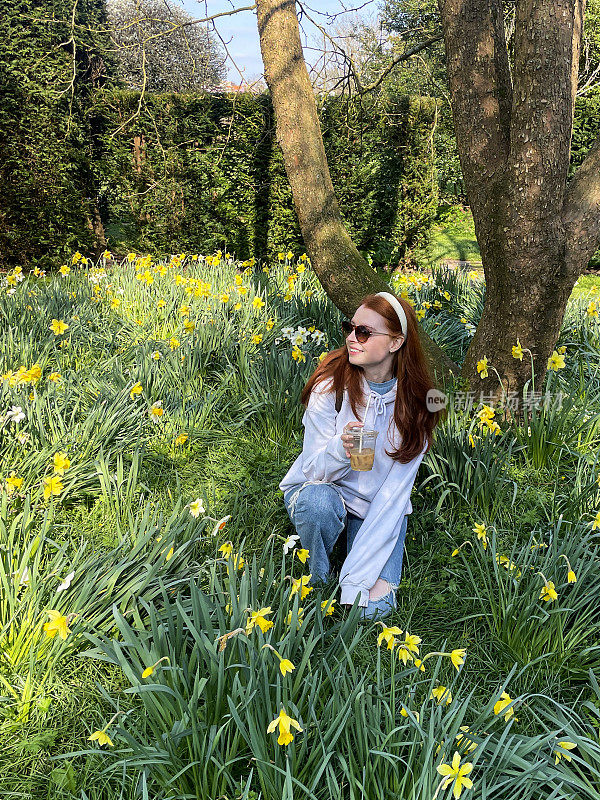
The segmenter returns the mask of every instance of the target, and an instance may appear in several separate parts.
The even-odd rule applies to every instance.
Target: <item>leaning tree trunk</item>
[[[531,361],[527,351],[522,361],[513,358],[512,347],[518,342],[533,354],[536,388],[540,387],[547,370],[547,361],[556,343],[571,289],[597,247],[600,236],[600,145],[596,143],[568,187],[567,183],[584,0],[524,0],[516,5],[514,66],[511,72],[505,39],[502,0],[439,0],[444,31],[452,111],[460,160],[485,272],[486,292],[483,314],[461,370],[470,387],[496,400],[502,393],[495,367],[505,390],[520,397],[526,381],[531,377]],[[489,361],[489,376],[481,380],[475,366],[485,355]]]
[[[257,0],[258,27],[266,80],[270,90],[275,114],[277,136],[282,152],[302,235],[313,267],[328,296],[344,314],[353,314],[362,297],[369,293],[390,289],[369,266],[357,250],[343,223],[328,168],[313,90],[304,61],[294,0]],[[432,339],[421,330],[422,343],[438,380],[443,381],[457,370],[453,363]]]

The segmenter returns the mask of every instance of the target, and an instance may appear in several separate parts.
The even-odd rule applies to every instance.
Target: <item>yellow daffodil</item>
[[[504,712],[507,707],[512,703],[512,699],[507,692],[503,691],[499,700],[495,704],[493,710],[495,715],[498,715]],[[504,718],[506,722],[514,715],[514,707],[509,707],[504,714]],[[517,719],[515,716],[515,722]]]
[[[306,361],[306,358],[302,351],[298,346],[294,346],[292,350],[292,356],[295,361],[299,363]]]
[[[400,715],[404,717],[408,717],[409,715],[407,708],[401,707],[400,711]],[[417,722],[419,722],[419,712],[413,711],[412,713],[415,718],[416,718]]]
[[[568,558],[564,553],[560,557],[566,559],[568,569],[567,580],[568,583],[573,583],[577,582],[577,578]]]
[[[464,732],[456,735],[457,745],[460,746],[464,742],[471,742],[467,746],[465,743],[465,749],[466,753],[470,753],[478,747],[477,743],[472,741],[466,734],[470,733],[468,725],[463,725],[465,726],[460,726],[460,730]]]
[[[97,741],[100,746],[107,744],[110,746],[114,746],[112,741],[106,732],[106,729],[102,729],[104,730],[97,731],[91,734],[88,738],[88,740],[93,741]]]
[[[477,539],[481,541],[484,549],[487,549],[487,544],[488,544],[486,527],[484,523],[476,523],[472,529],[477,535]]]
[[[490,406],[484,404],[482,408],[476,412],[476,415],[482,424],[490,423],[495,415],[495,410]]]
[[[69,274],[71,270],[70,269],[67,265],[63,265],[59,270],[60,274],[64,276],[68,275]]]
[[[298,721],[288,716],[283,706],[278,716],[267,726],[267,733],[273,733],[279,726],[279,736],[277,741],[279,745],[289,745],[293,740],[293,736],[290,731],[290,727],[294,727],[297,731],[302,732],[303,728],[299,725]]]
[[[48,380],[57,383],[63,378],[59,372],[51,372],[48,376]]]
[[[549,358],[547,365],[548,370],[557,371],[565,367],[565,361],[564,356],[560,354],[555,350]]]
[[[175,439],[174,444],[177,446],[182,446],[188,439],[189,438],[187,434],[182,433],[177,435]]]
[[[466,649],[461,648],[459,649],[455,649],[451,651],[450,657],[453,664],[456,667],[457,671],[464,662],[464,658],[466,653]]]
[[[299,560],[304,564],[305,564],[308,558],[309,554],[309,550],[307,549],[301,548],[303,549],[296,550],[295,552]]]
[[[295,669],[295,667],[292,662],[288,659],[281,659],[279,664],[281,672],[283,676]]]
[[[563,758],[568,761],[572,760],[570,755],[568,751],[576,748],[578,746],[576,744],[569,741],[562,741],[558,743],[558,747],[553,752],[555,756],[555,764],[557,764],[561,758]]]
[[[269,318],[265,324],[267,331],[269,331],[273,328],[275,323],[273,319]]]
[[[307,575],[301,576],[301,578],[297,579],[292,578],[292,586],[290,592],[290,598],[299,591],[301,592],[300,599],[303,600],[313,589],[313,587],[307,585],[313,575],[309,574]]]
[[[242,570],[245,562],[242,556],[235,553],[231,555],[234,568],[237,568],[238,570]]]
[[[443,700],[448,706],[452,701],[452,695],[450,691],[444,686],[438,686],[431,690],[430,699],[435,699],[439,705]]]
[[[542,599],[546,602],[554,602],[558,597],[557,593],[555,589],[555,585],[552,581],[548,581],[544,577],[545,583],[540,592],[540,596],[539,599]]]
[[[471,779],[466,776],[473,770],[473,763],[467,762],[461,765],[460,754],[456,751],[454,754],[451,765],[443,763],[437,766],[437,770],[440,775],[446,776],[442,786],[445,790],[450,784],[454,783],[453,790],[453,795],[456,800],[461,796],[463,787],[469,789],[473,787],[473,783]]]
[[[298,630],[300,628],[303,622],[303,608],[299,606],[297,616],[298,621],[297,626]],[[292,611],[290,610],[287,615],[286,619],[286,623],[288,626],[291,625],[292,617]]]
[[[66,453],[62,452],[59,452],[54,455],[53,460],[53,466],[55,474],[58,475],[63,476],[65,472],[70,466],[70,461]]]
[[[411,635],[409,632],[405,632],[405,641],[398,643],[397,656],[402,660],[404,665],[405,665],[414,658],[413,653],[417,655],[420,653],[417,645],[421,642],[421,638],[415,635]]]
[[[321,607],[324,612],[326,616],[331,616],[334,612],[334,606],[335,600],[331,599],[333,600],[329,601],[326,600],[321,602]]]
[[[262,608],[258,611],[251,611],[246,626],[246,633],[249,634],[257,624],[263,633],[270,629],[274,624],[274,622],[266,619],[266,616],[273,613],[271,606]]]
[[[599,309],[598,304],[594,301],[590,301],[590,302],[586,309],[586,313],[589,318],[594,318],[599,319]]]
[[[62,640],[66,640],[71,631],[68,625],[68,618],[56,610],[47,610],[46,612],[50,618],[50,621],[44,624],[43,629],[47,636],[52,639],[57,633]]]
[[[252,302],[252,306],[257,309],[261,309],[265,306],[265,302],[260,298],[261,297],[255,296]]]
[[[482,379],[488,377],[488,361],[486,355],[480,360],[478,361],[476,367],[479,374]]]
[[[592,531],[598,529],[600,529],[600,511],[598,511],[592,523]],[[599,474],[598,481],[599,486],[600,484],[600,476]]]
[[[55,335],[56,336],[63,334],[70,326],[61,320],[53,319],[51,323],[50,328]]]
[[[136,395],[141,394],[142,394],[143,390],[143,388],[141,382],[138,382],[131,388],[130,393],[130,397],[133,401],[134,400]]]
[[[144,679],[152,675],[159,664],[164,661],[169,661],[169,656],[164,656],[152,665],[144,669],[141,675],[142,679]]]
[[[233,546],[231,542],[227,542],[219,547],[218,551],[222,553],[225,558],[229,557],[232,554],[233,550]]]
[[[169,346],[172,351],[176,349],[180,346],[180,342],[176,337],[172,337],[169,341]]]
[[[254,344],[258,344],[262,342],[263,336],[262,334],[253,334],[251,337],[251,342]]]
[[[386,627],[382,622],[378,622],[382,625],[382,630],[377,639],[377,645],[380,647],[385,640],[387,645],[387,649],[392,650],[396,642],[396,636],[402,635],[403,631],[396,626]]]
[[[46,501],[52,496],[59,496],[62,492],[64,488],[60,476],[56,475],[43,478],[44,489],[43,496]]]
[[[6,489],[8,496],[11,496],[14,492],[19,490],[23,486],[24,479],[20,477],[17,477],[15,471],[11,471],[10,475],[6,480]]]
[[[520,343],[519,339],[517,339],[517,345],[512,347],[512,354],[513,358],[523,361],[523,350]]]

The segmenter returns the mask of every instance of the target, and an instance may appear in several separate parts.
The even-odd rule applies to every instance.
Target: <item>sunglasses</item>
[[[343,320],[341,324],[342,330],[347,338],[354,330],[358,343],[364,343],[373,335],[384,335],[391,336],[391,334],[372,331],[363,325],[356,325],[347,320]]]

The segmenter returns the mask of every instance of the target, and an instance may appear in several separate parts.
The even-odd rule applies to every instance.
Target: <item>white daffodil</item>
[[[294,534],[289,536],[285,542],[283,548],[284,554],[286,554],[292,549],[293,549],[300,540],[299,536]]]
[[[75,575],[74,571],[71,571],[65,578],[57,588],[56,591],[59,592],[67,590],[70,586],[73,579]]]
[[[13,423],[18,423],[24,420],[27,417],[23,411],[21,406],[12,406],[5,416],[6,421]]]

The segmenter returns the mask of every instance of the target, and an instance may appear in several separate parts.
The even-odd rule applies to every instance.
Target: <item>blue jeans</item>
[[[309,550],[309,568],[312,575],[311,582],[326,581],[329,577],[330,568],[329,557],[340,534],[346,529],[347,535],[347,552],[349,553],[363,520],[345,509],[344,503],[337,489],[330,483],[320,483],[305,485],[300,491],[290,514],[290,499],[296,490],[287,490],[284,496],[284,503],[303,547]],[[380,577],[397,588],[400,584],[407,523],[407,515],[405,515],[397,542],[388,560],[381,571]]]

